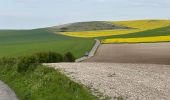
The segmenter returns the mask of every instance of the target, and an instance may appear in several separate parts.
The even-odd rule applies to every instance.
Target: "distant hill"
[[[115,25],[111,23],[104,21],[93,21],[91,22],[81,22],[73,23],[62,25],[52,27],[48,28],[53,31],[60,32],[73,32],[84,31],[88,31],[103,30],[108,30],[123,29],[128,29],[129,27],[124,26],[120,25],[116,25],[115,23]]]
[[[134,21],[103,21],[81,22],[62,25],[51,27],[38,29],[28,30],[0,30],[0,58],[5,56],[10,57],[17,57],[22,55],[26,55],[38,52],[45,51],[53,51],[58,52],[63,54],[67,52],[71,52],[78,58],[84,55],[85,52],[89,51],[92,47],[94,43],[94,38],[98,38],[102,41],[109,39],[109,41],[104,43],[114,43],[111,39],[115,40],[117,38],[141,38],[145,37],[164,36],[168,36],[164,38],[170,38],[170,20],[136,20]],[[155,42],[160,42],[159,37],[158,39],[159,40]],[[165,40],[164,39],[163,37],[161,41]]]

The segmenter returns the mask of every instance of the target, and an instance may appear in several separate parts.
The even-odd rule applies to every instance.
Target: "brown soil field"
[[[85,61],[86,62],[102,62],[119,63],[134,63],[151,64],[170,64],[170,43],[142,43],[140,44],[102,44],[97,51],[94,57],[91,58]]]

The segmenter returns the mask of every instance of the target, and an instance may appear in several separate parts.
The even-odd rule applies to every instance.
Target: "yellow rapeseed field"
[[[121,25],[132,28],[134,29],[127,29],[113,30],[109,30],[93,31],[89,31],[73,32],[61,32],[61,34],[69,36],[78,37],[88,38],[95,37],[107,36],[118,35],[127,34],[137,32],[153,29],[169,26],[170,24],[170,20],[138,20],[134,21],[123,21],[111,22],[111,23],[119,25]]]
[[[61,34],[69,36],[78,37],[88,38],[97,37],[105,36],[118,35],[130,33],[136,32],[140,31],[136,29],[134,30],[109,30],[95,31],[88,31],[74,32],[62,32]]]
[[[170,25],[170,20],[135,20],[133,21],[123,21],[111,22],[114,24],[125,26],[129,27],[134,28],[145,30],[155,29],[158,28],[165,27]]]
[[[137,43],[152,42],[166,42],[170,41],[170,36],[158,36],[154,37],[147,37],[133,38],[118,38],[108,39],[102,40],[102,43]]]

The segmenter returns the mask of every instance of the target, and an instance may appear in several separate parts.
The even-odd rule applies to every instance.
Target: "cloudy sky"
[[[22,29],[37,28],[62,24],[66,23],[84,21],[89,21],[110,20],[122,20],[143,19],[170,19],[170,0],[1,0],[0,3],[0,29]]]

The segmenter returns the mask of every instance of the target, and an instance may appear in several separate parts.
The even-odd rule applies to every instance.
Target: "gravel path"
[[[67,75],[72,79],[94,89],[95,89],[107,96],[111,97],[112,100],[114,97],[121,96],[127,99],[128,100],[170,100],[170,65],[142,64],[129,64],[109,63],[56,63],[54,64],[49,64],[49,66],[59,69]]]
[[[170,43],[141,43],[137,44],[102,44],[99,48],[95,56],[85,61],[88,62],[100,62],[123,63],[133,63],[150,64],[166,64],[170,65]]]
[[[14,92],[5,84],[1,81],[0,82],[0,100],[18,100]]]

